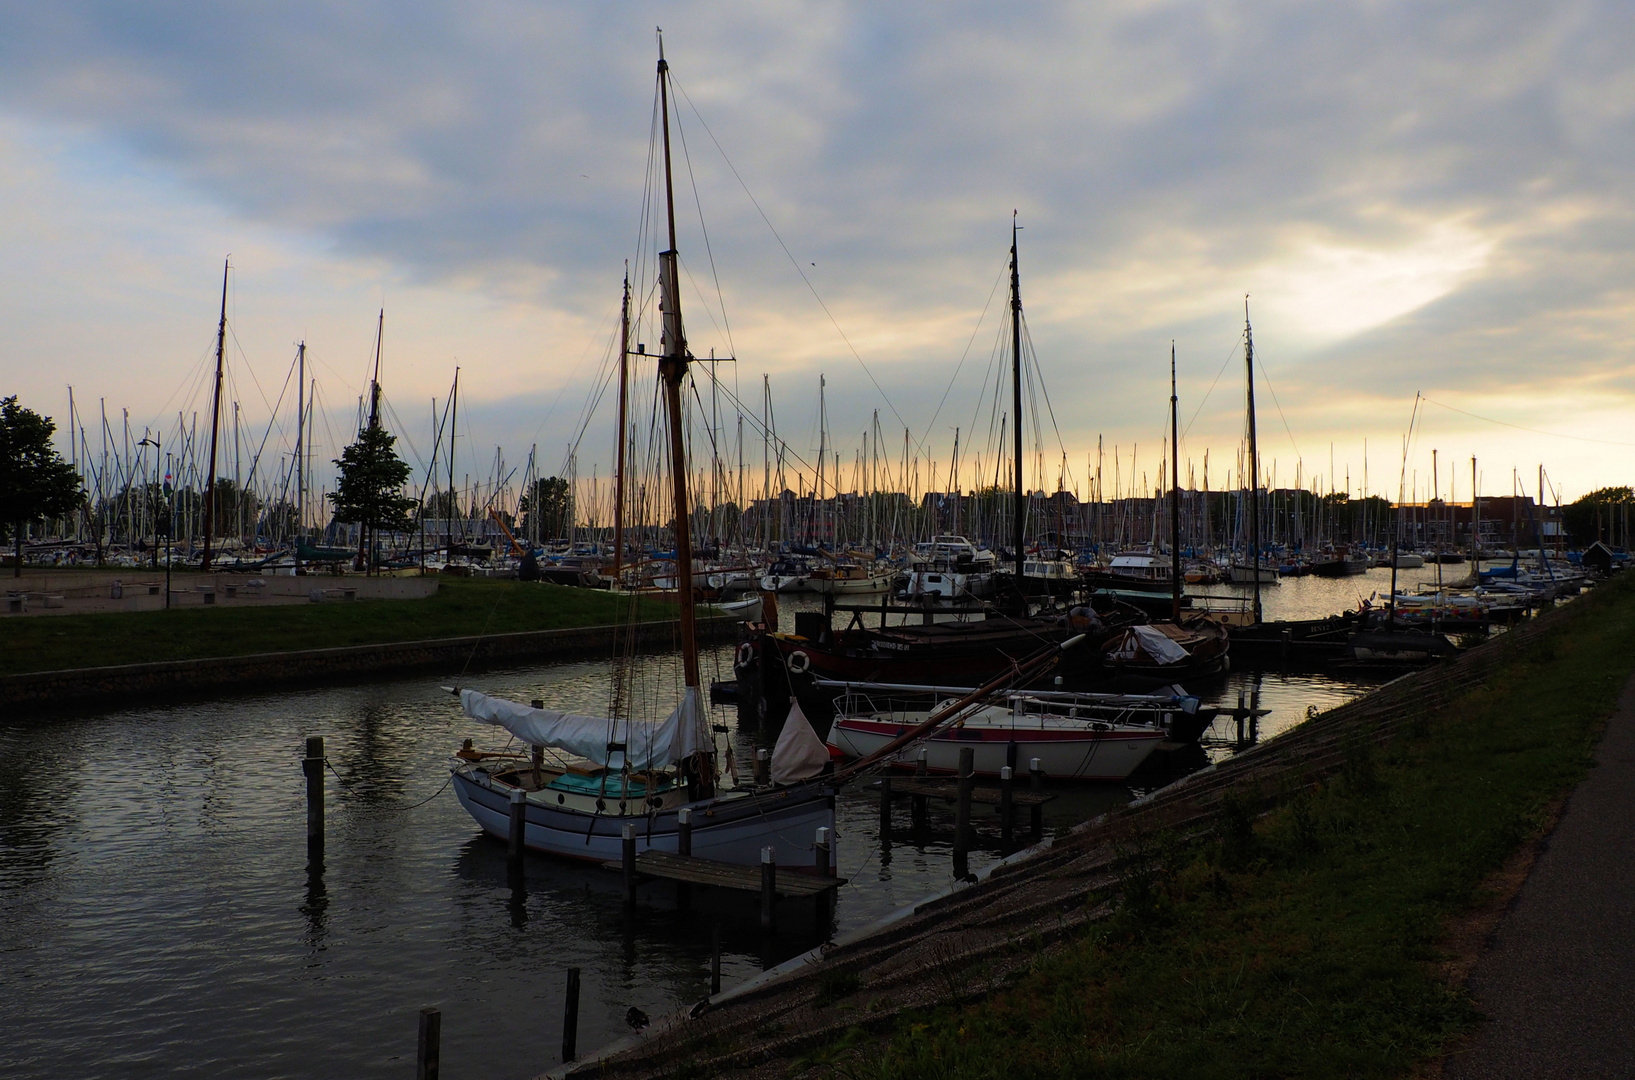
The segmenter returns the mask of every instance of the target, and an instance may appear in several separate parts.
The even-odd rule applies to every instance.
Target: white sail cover
[[[790,784],[817,776],[830,761],[829,751],[818,737],[797,702],[792,701],[789,713],[772,753],[770,763],[771,779],[778,784]]]
[[[459,692],[464,714],[481,722],[502,726],[520,740],[530,744],[551,747],[605,766],[627,762],[636,770],[672,766],[696,752],[709,752],[712,745],[705,712],[698,688],[688,687],[676,709],[662,722],[587,716],[536,708],[468,689]],[[609,751],[609,744],[625,743],[624,754]]]
[[[1189,655],[1184,648],[1160,631],[1150,626],[1134,626],[1128,630],[1114,656],[1119,659],[1136,659],[1138,652],[1143,652],[1157,664],[1172,664],[1188,659]]]

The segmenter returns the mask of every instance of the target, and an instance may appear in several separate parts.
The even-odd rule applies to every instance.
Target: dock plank
[[[759,893],[761,886],[761,870],[759,865],[743,866],[653,850],[639,852],[636,858],[636,872],[644,877]],[[812,897],[848,883],[846,878],[822,877],[791,867],[781,867],[775,879],[776,894],[786,897]],[[604,864],[609,869],[622,871],[622,863],[609,862]]]
[[[958,780],[907,779],[891,777],[892,796],[919,795],[954,802],[958,797]],[[1056,794],[1045,792],[1036,792],[1019,784],[1012,792],[1012,804],[1017,807],[1029,807],[1046,803],[1057,798]],[[998,806],[1001,802],[1001,792],[998,787],[973,787],[971,798],[974,804]]]

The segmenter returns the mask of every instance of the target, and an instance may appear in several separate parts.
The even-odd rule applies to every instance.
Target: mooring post
[[[770,785],[770,755],[767,749],[758,749],[756,753],[755,766],[755,786],[764,787]]]
[[[636,900],[636,824],[627,822],[622,827],[622,861],[624,892],[624,901],[627,906],[634,905]]]
[[[883,776],[879,783],[880,799],[880,832],[883,839],[888,838],[891,826],[892,800],[892,779],[888,776]]]
[[[1008,855],[1013,842],[1013,770],[1010,765],[1002,767],[1000,774],[1001,785],[1000,792],[1000,813],[1002,821],[1002,845]]]
[[[974,786],[974,748],[962,747],[959,754],[954,855],[955,876],[962,879],[968,875],[968,854],[970,843],[970,820],[972,793]]]
[[[774,926],[774,914],[776,890],[776,872],[775,849],[770,846],[761,848],[761,927],[763,931],[771,931]]]
[[[820,877],[832,877],[834,872],[831,862],[831,830],[827,827],[821,827],[816,830],[816,838],[814,848],[814,857],[815,869]]]
[[[508,860],[511,870],[521,870],[525,843],[526,807],[526,793],[521,787],[511,789],[509,811]]]
[[[580,967],[568,967],[567,972],[567,983],[565,999],[562,1038],[562,1061],[567,1062],[575,1060],[578,1012],[580,989]]]
[[[416,1060],[416,1080],[437,1080],[439,1073],[440,1043],[440,1011],[434,1008],[428,1007],[420,1010]]]
[[[719,994],[721,989],[721,934],[719,921],[712,923],[712,948],[711,961],[710,992],[712,996]]]
[[[307,838],[309,850],[322,849],[324,844],[325,820],[324,769],[325,765],[324,738],[320,736],[308,736],[305,741],[305,754],[303,766],[307,787]]]
[[[1251,744],[1258,742],[1258,722],[1260,697],[1258,688],[1251,693],[1249,716],[1249,740]]]
[[[1245,692],[1240,688],[1237,697],[1237,706],[1234,712],[1234,717],[1236,728],[1236,743],[1239,748],[1243,746],[1245,735]]]
[[[691,809],[685,807],[678,810],[677,817],[678,834],[677,839],[677,854],[689,858],[692,854],[692,832]]]
[[[911,819],[913,827],[918,830],[924,828],[927,820],[928,798],[922,793],[916,793],[911,796]],[[923,781],[928,777],[928,749],[922,745],[917,751],[915,774],[916,779]]]
[[[1030,808],[1030,829],[1033,840],[1037,842],[1042,839],[1043,825],[1043,802],[1035,802]],[[1029,769],[1030,779],[1030,790],[1036,793],[1042,793],[1044,788],[1044,772],[1040,758],[1035,757],[1030,759]]]

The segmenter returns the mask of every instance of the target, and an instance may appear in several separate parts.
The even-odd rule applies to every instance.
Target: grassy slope
[[[0,619],[0,674],[426,639],[615,623],[629,617],[631,600],[598,591],[510,581],[450,579],[442,580],[437,594],[425,600],[288,605],[195,607],[164,611]],[[650,601],[643,604],[642,617],[658,617],[673,611],[673,605]]]
[[[1033,970],[980,1005],[923,1015],[901,1025],[884,1051],[854,1031],[851,1050],[818,1056],[842,1075],[880,1077],[1393,1077],[1405,1074],[1478,1019],[1466,995],[1437,975],[1438,948],[1451,921],[1480,899],[1483,881],[1543,825],[1548,807],[1583,779],[1600,731],[1635,663],[1635,580],[1620,580],[1577,602],[1572,616],[1489,685],[1383,751],[1353,745],[1346,773],[1255,823],[1239,814],[1238,826],[1200,849],[1166,851],[1160,839],[1144,874],[1133,874],[1120,914],[1035,964]]]

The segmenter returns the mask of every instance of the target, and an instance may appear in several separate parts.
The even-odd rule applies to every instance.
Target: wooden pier
[[[645,878],[758,893],[762,891],[762,871],[760,866],[744,866],[654,850],[638,853],[635,862],[635,873]],[[847,879],[838,877],[820,877],[813,873],[787,869],[774,875],[774,892],[778,897],[793,898],[813,897],[847,884]],[[609,862],[604,864],[608,869],[623,870],[622,862]]]

